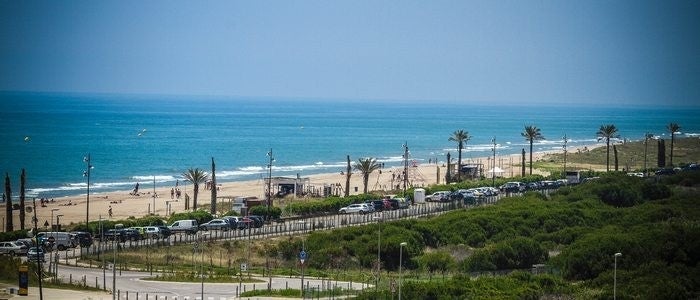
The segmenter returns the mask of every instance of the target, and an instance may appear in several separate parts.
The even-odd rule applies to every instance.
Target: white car
[[[21,245],[15,242],[0,242],[0,254],[6,254],[12,256],[19,255],[23,255],[27,253],[28,249],[25,245]]]
[[[337,211],[341,214],[358,213],[362,214],[369,213],[373,210],[372,209],[368,204],[364,203],[360,203],[358,204],[352,204],[348,206],[342,208]]]
[[[437,191],[430,195],[425,197],[425,201],[431,202],[435,202],[448,201],[448,195],[451,193],[448,191]]]

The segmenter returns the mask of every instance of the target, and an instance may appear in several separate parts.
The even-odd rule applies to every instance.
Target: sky
[[[700,106],[700,1],[589,0],[585,1],[384,1],[380,0],[316,1],[0,1],[0,91],[185,95],[215,95],[262,98],[291,98],[423,101],[502,104],[683,105]]]

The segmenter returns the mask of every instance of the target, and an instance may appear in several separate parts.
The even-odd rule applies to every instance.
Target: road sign
[[[54,243],[55,241],[55,237],[53,236],[49,236],[48,238],[48,242],[50,243]]]
[[[307,258],[307,254],[303,249],[299,254],[299,258],[302,264],[304,263]]]
[[[248,267],[247,269],[247,264],[245,263],[241,263],[240,266],[241,271],[247,271]]]

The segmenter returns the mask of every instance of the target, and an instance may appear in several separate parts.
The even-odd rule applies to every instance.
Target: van
[[[60,251],[63,251],[69,248],[75,248],[77,244],[74,238],[73,234],[66,232],[41,232],[36,235],[37,240],[40,245],[45,245],[49,246],[48,241],[49,237],[54,237],[54,242],[53,246]]]
[[[180,220],[173,223],[169,226],[169,228],[172,233],[183,232],[187,233],[188,234],[193,234],[197,232],[198,228],[198,223],[197,221],[193,219],[188,219],[190,220]]]

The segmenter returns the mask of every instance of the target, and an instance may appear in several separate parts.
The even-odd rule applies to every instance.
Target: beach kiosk
[[[416,188],[414,191],[414,203],[418,203],[422,204],[425,203],[425,189],[420,188]]]

